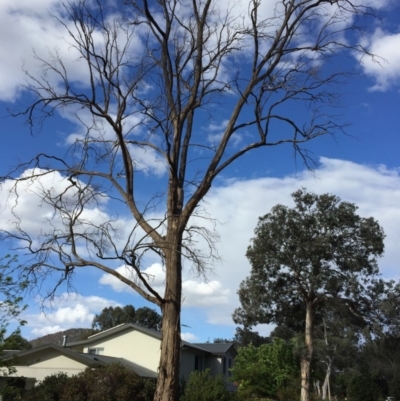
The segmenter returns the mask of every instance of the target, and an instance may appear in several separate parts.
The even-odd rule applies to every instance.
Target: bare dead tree
[[[112,10],[107,2],[79,0],[64,4],[63,17],[57,17],[72,51],[78,52],[76,68],[86,68],[86,82],[74,80],[70,65],[55,51],[50,57],[34,56],[43,63],[43,74],[35,77],[28,71],[29,84],[27,88],[35,100],[21,113],[33,126],[56,114],[74,118],[80,129],[66,156],[39,154],[2,179],[16,180],[10,195],[14,202],[15,227],[3,232],[3,236],[17,241],[18,245],[34,257],[25,269],[37,283],[59,270],[58,285],[70,279],[72,273],[88,266],[93,266],[115,277],[161,308],[163,316],[161,355],[155,401],[176,401],[179,378],[180,339],[180,317],[182,297],[182,260],[187,259],[193,263],[197,272],[205,274],[215,250],[212,232],[193,218],[201,215],[201,203],[218,175],[240,157],[257,148],[291,144],[295,153],[309,166],[311,161],[303,145],[321,136],[341,132],[343,127],[332,113],[339,97],[332,88],[340,82],[346,71],[335,69],[330,60],[354,52],[364,55],[369,53],[354,40],[357,21],[371,14],[371,10],[352,0],[277,0],[274,10],[268,10],[261,0],[243,0],[224,9],[224,3],[213,0],[130,0]],[[37,239],[26,230],[17,212],[21,185],[28,185],[53,212]],[[141,175],[148,173],[142,155],[153,155],[166,170],[150,200],[143,201]],[[143,268],[143,258],[149,253],[156,254],[163,262],[166,276],[164,294],[157,290]],[[128,230],[117,215],[111,217],[100,211],[104,199],[110,199],[131,215],[135,222]],[[209,142],[204,130],[204,121],[226,120],[219,136]],[[44,179],[53,179],[57,174],[63,179],[62,188],[42,185]],[[210,251],[202,253],[195,244],[199,235],[205,239]],[[129,270],[128,278],[109,266],[117,261]],[[304,114],[291,115],[291,104],[303,104]],[[95,210],[98,214],[96,219],[89,213]]]

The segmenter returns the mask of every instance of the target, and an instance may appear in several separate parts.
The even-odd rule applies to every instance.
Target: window
[[[195,355],[194,371],[195,370],[202,371],[203,369],[203,357],[198,355]]]
[[[104,348],[89,348],[88,351],[89,354],[94,355],[103,355],[104,353]]]
[[[230,357],[228,360],[228,369],[229,367],[228,371],[228,375],[231,376],[232,360]]]
[[[222,367],[223,373],[225,376],[226,372],[226,357],[223,357],[222,360]]]

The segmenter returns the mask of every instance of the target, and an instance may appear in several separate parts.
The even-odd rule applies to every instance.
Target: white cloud
[[[41,62],[32,58],[33,48],[40,57],[48,59],[50,53],[57,53],[64,62],[68,70],[70,80],[85,86],[89,82],[87,69],[79,54],[73,46],[67,32],[61,25],[54,16],[63,21],[71,32],[75,32],[74,24],[66,18],[61,3],[56,0],[38,0],[33,2],[25,0],[2,0],[0,7],[0,40],[2,44],[0,51],[0,75],[2,79],[0,83],[0,100],[14,101],[21,92],[27,75],[22,71],[22,64],[33,76],[39,76],[42,67]],[[215,9],[211,12],[211,22],[221,29],[224,16],[229,16],[237,27],[250,25],[249,6],[250,2],[246,0],[232,2],[228,0],[221,0],[214,3]],[[266,20],[282,9],[281,3],[274,0],[265,0],[258,10],[259,21]],[[128,49],[134,49],[134,53],[128,52],[127,58],[137,54],[144,48],[140,36],[146,32],[141,24],[138,28],[138,34],[134,35]],[[391,0],[369,0],[362,3],[377,8],[383,8],[389,4]],[[213,51],[219,38],[216,33],[210,37],[207,44],[210,50],[210,56],[205,52],[205,58],[213,55]],[[222,64],[218,74],[228,76],[232,70],[228,60]],[[270,19],[267,24],[260,24],[259,28],[274,33],[275,27]],[[329,18],[337,9],[335,5],[328,7],[325,17],[322,12],[319,19]],[[101,45],[103,38],[99,32],[94,32],[93,36],[96,45]],[[180,12],[184,21],[188,16],[189,7],[182,5]],[[56,85],[60,77],[49,75],[50,82]],[[235,41],[236,46],[247,52],[247,46]],[[343,19],[343,25],[348,26],[353,18]],[[160,18],[155,9],[155,19]],[[262,45],[267,45],[267,40],[263,40]],[[226,39],[227,31],[221,36]],[[120,41],[125,38],[121,35]],[[211,75],[216,71],[210,71]],[[277,23],[281,22],[278,17]],[[358,0],[355,4],[362,1]]]
[[[195,335],[191,333],[187,332],[183,332],[181,333],[181,337],[184,341],[191,342],[195,342],[199,340],[199,338]]]
[[[63,40],[59,22],[49,14],[53,13],[59,16],[60,2],[55,0],[39,0],[34,2],[24,1],[2,0],[0,7],[0,40],[2,44],[0,52],[1,59],[0,70],[1,81],[0,86],[0,99],[13,101],[21,90],[21,85],[25,84],[26,76],[22,69],[23,65],[30,74],[39,75],[42,63],[32,57],[34,48],[39,56],[48,57],[50,52],[57,49],[60,56],[71,62],[78,59],[78,54]],[[70,78],[84,83],[87,74],[80,68],[77,62]]]
[[[11,232],[15,232],[17,225],[34,240],[39,236],[62,230],[66,233],[66,225],[71,217],[79,215],[77,230],[83,230],[93,223],[99,225],[111,219],[104,210],[108,199],[99,192],[89,201],[92,188],[75,179],[76,186],[72,182],[63,177],[60,173],[37,169],[27,169],[18,178],[22,180],[17,183],[13,180],[5,180],[0,188],[0,213],[2,221],[1,229]],[[85,207],[82,214],[74,204],[80,193],[79,189],[85,189]],[[56,197],[62,193],[63,206],[67,212],[56,212],[53,205]]]
[[[400,83],[400,32],[396,33],[385,32],[383,29],[378,28],[370,38],[366,39],[364,45],[366,45],[369,51],[377,56],[376,60],[369,57],[364,57],[361,61],[361,65],[365,73],[370,76],[375,80],[375,85],[370,88],[370,90],[383,91],[390,89],[394,86],[398,86]]]
[[[228,302],[229,289],[223,287],[222,283],[220,281],[214,280],[207,282],[200,282],[193,280],[187,280],[182,283],[183,293],[183,306],[188,307],[192,306],[201,307],[215,306],[225,304],[229,303]]]
[[[24,317],[28,323],[26,327],[31,330],[31,337],[36,337],[61,331],[71,328],[79,328],[90,327],[95,314],[100,313],[104,308],[112,306],[122,306],[118,302],[97,296],[85,296],[75,293],[63,293],[50,302],[44,302],[45,309],[37,314],[26,314]],[[37,303],[41,302],[38,298]]]
[[[197,280],[184,278],[182,286],[183,296],[182,307],[204,307],[220,305],[228,302],[229,289],[224,288],[220,281],[214,280],[208,282],[204,282]],[[150,285],[162,296],[164,293],[165,271],[160,263],[155,263],[142,271],[148,278]],[[114,291],[121,292],[125,291],[134,292],[128,286],[113,276],[108,274],[103,274],[98,282],[103,285],[111,286]],[[137,283],[136,276],[127,268],[123,266],[117,268],[116,271],[127,278],[134,279]]]
[[[51,334],[66,330],[64,328],[58,325],[54,325],[56,326],[44,326],[39,328],[35,328],[31,330],[32,338],[37,338],[50,334]]]
[[[2,61],[0,65],[0,75],[2,79],[0,83],[0,100],[14,101],[23,89],[22,86],[26,84],[26,75],[23,68],[35,77],[39,77],[43,67],[42,62],[33,57],[33,51],[40,57],[48,61],[55,56],[62,60],[67,70],[70,82],[76,82],[85,87],[89,81],[89,73],[87,67],[79,52],[75,49],[74,44],[68,32],[76,33],[76,28],[72,21],[66,17],[66,13],[62,4],[56,0],[38,0],[33,2],[24,0],[2,0],[0,6],[0,40],[2,44],[0,55]],[[133,36],[127,48],[126,57],[132,57],[131,49],[135,50],[136,54],[142,49],[141,42],[139,36]],[[94,46],[100,46],[106,39],[99,31],[93,32]],[[50,73],[45,77],[55,88],[60,81],[60,76]],[[118,44],[122,47],[127,45],[125,31],[118,38]],[[61,21],[65,24],[66,28],[62,27]],[[72,0],[70,4],[77,1]]]
[[[147,278],[151,286],[157,291],[163,292],[163,286],[165,279],[165,273],[163,269],[161,264],[157,263],[153,263],[149,268],[143,269],[143,273]],[[118,292],[129,291],[133,291],[125,284],[115,277],[111,275],[107,274],[103,274],[99,280],[99,283],[103,285],[111,286],[114,291]],[[137,277],[135,273],[129,268],[125,266],[122,266],[115,269],[118,273],[127,278],[137,282]]]

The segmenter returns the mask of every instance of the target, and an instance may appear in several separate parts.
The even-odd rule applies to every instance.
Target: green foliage
[[[4,401],[15,401],[19,400],[23,397],[25,385],[25,378],[21,377],[8,377],[5,386],[2,388],[1,393],[1,400]]]
[[[232,380],[239,382],[239,393],[261,397],[276,397],[278,390],[283,389],[299,374],[299,364],[294,355],[292,344],[288,343],[281,339],[275,338],[271,344],[264,344],[257,348],[251,344],[249,346],[240,348],[237,356],[235,360],[235,364],[232,370]]]
[[[347,389],[347,395],[349,401],[375,401],[382,397],[383,397],[383,391],[380,381],[375,377],[367,373],[362,375],[360,374],[354,375],[350,380]]]
[[[283,324],[298,331],[304,326],[304,304],[306,300],[314,303],[316,311],[323,309],[327,304],[342,303],[362,313],[368,309],[365,293],[378,274],[377,257],[383,253],[383,246],[384,233],[378,223],[372,218],[362,218],[356,214],[357,207],[353,204],[341,201],[338,197],[329,194],[319,195],[308,193],[303,189],[292,194],[295,205],[294,209],[281,205],[275,206],[270,213],[260,218],[252,242],[247,251],[247,256],[252,266],[250,277],[240,284],[239,295],[242,307],[236,310],[234,316],[235,323],[251,326],[258,323],[270,323]]]
[[[26,401],[116,401],[151,401],[154,394],[154,384],[151,380],[143,379],[131,370],[119,364],[111,364],[106,366],[98,366],[89,367],[77,375],[70,378],[63,373],[49,376],[41,383],[27,393],[24,399]]]
[[[394,374],[392,379],[389,384],[389,394],[395,398],[396,400],[400,400],[400,372],[398,371],[397,370]]]
[[[10,349],[11,346],[16,346],[16,349],[27,349],[27,341],[23,339],[20,335],[19,327],[27,323],[19,315],[28,307],[21,305],[22,301],[22,294],[27,287],[27,281],[25,276],[17,276],[16,273],[20,267],[17,258],[8,255],[0,259],[0,293],[2,296],[2,300],[0,300],[0,373],[9,374],[14,371],[13,364],[13,360],[2,352],[6,349]],[[16,323],[18,327],[6,340],[5,338],[8,326],[10,322]]]
[[[92,328],[101,331],[112,328],[120,324],[127,323],[134,323],[150,329],[157,330],[161,330],[161,316],[154,310],[147,307],[143,307],[136,310],[132,305],[127,305],[122,308],[120,307],[112,307],[104,308],[100,314],[95,316],[92,323]]]
[[[260,335],[259,334],[259,333],[251,330],[247,327],[238,327],[237,326],[236,331],[234,338],[234,342],[238,347],[245,346],[252,344],[257,347],[263,344],[270,343],[272,338],[268,337],[264,337]]]
[[[65,373],[59,372],[59,373],[48,376],[39,384],[31,389],[27,391],[24,397],[24,401],[33,401],[37,400],[46,401],[60,401],[63,393],[66,389],[68,385],[70,379]]]
[[[19,331],[16,331],[6,338],[5,339],[2,345],[2,348],[6,350],[27,350],[32,348],[32,346],[29,342],[28,340],[21,336]]]
[[[226,390],[224,381],[222,376],[211,377],[209,369],[202,371],[196,371],[192,372],[188,380],[185,384],[183,394],[180,399],[180,401],[230,401],[234,399],[234,395],[227,390]]]

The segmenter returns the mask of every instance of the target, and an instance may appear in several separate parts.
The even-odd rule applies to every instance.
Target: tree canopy
[[[120,324],[127,323],[134,323],[153,330],[160,330],[161,326],[161,316],[153,309],[147,307],[143,307],[136,309],[131,305],[127,305],[123,307],[107,307],[103,309],[101,313],[95,316],[92,323],[92,328],[101,331],[112,328]]]
[[[302,401],[308,400],[309,394],[310,367],[313,351],[313,331],[316,320],[322,319],[325,313],[344,306],[346,311],[361,322],[374,322],[379,316],[372,307],[382,283],[378,279],[379,270],[376,259],[384,253],[384,233],[378,222],[371,217],[365,218],[356,214],[357,208],[354,204],[342,201],[336,196],[329,194],[317,195],[302,189],[292,194],[295,206],[291,208],[283,205],[277,205],[267,214],[259,219],[255,234],[247,251],[247,256],[251,264],[251,275],[242,282],[238,291],[241,307],[234,312],[234,321],[248,327],[260,323],[269,323],[286,324],[290,326],[301,324],[305,333],[305,351],[301,361],[302,369]]]

